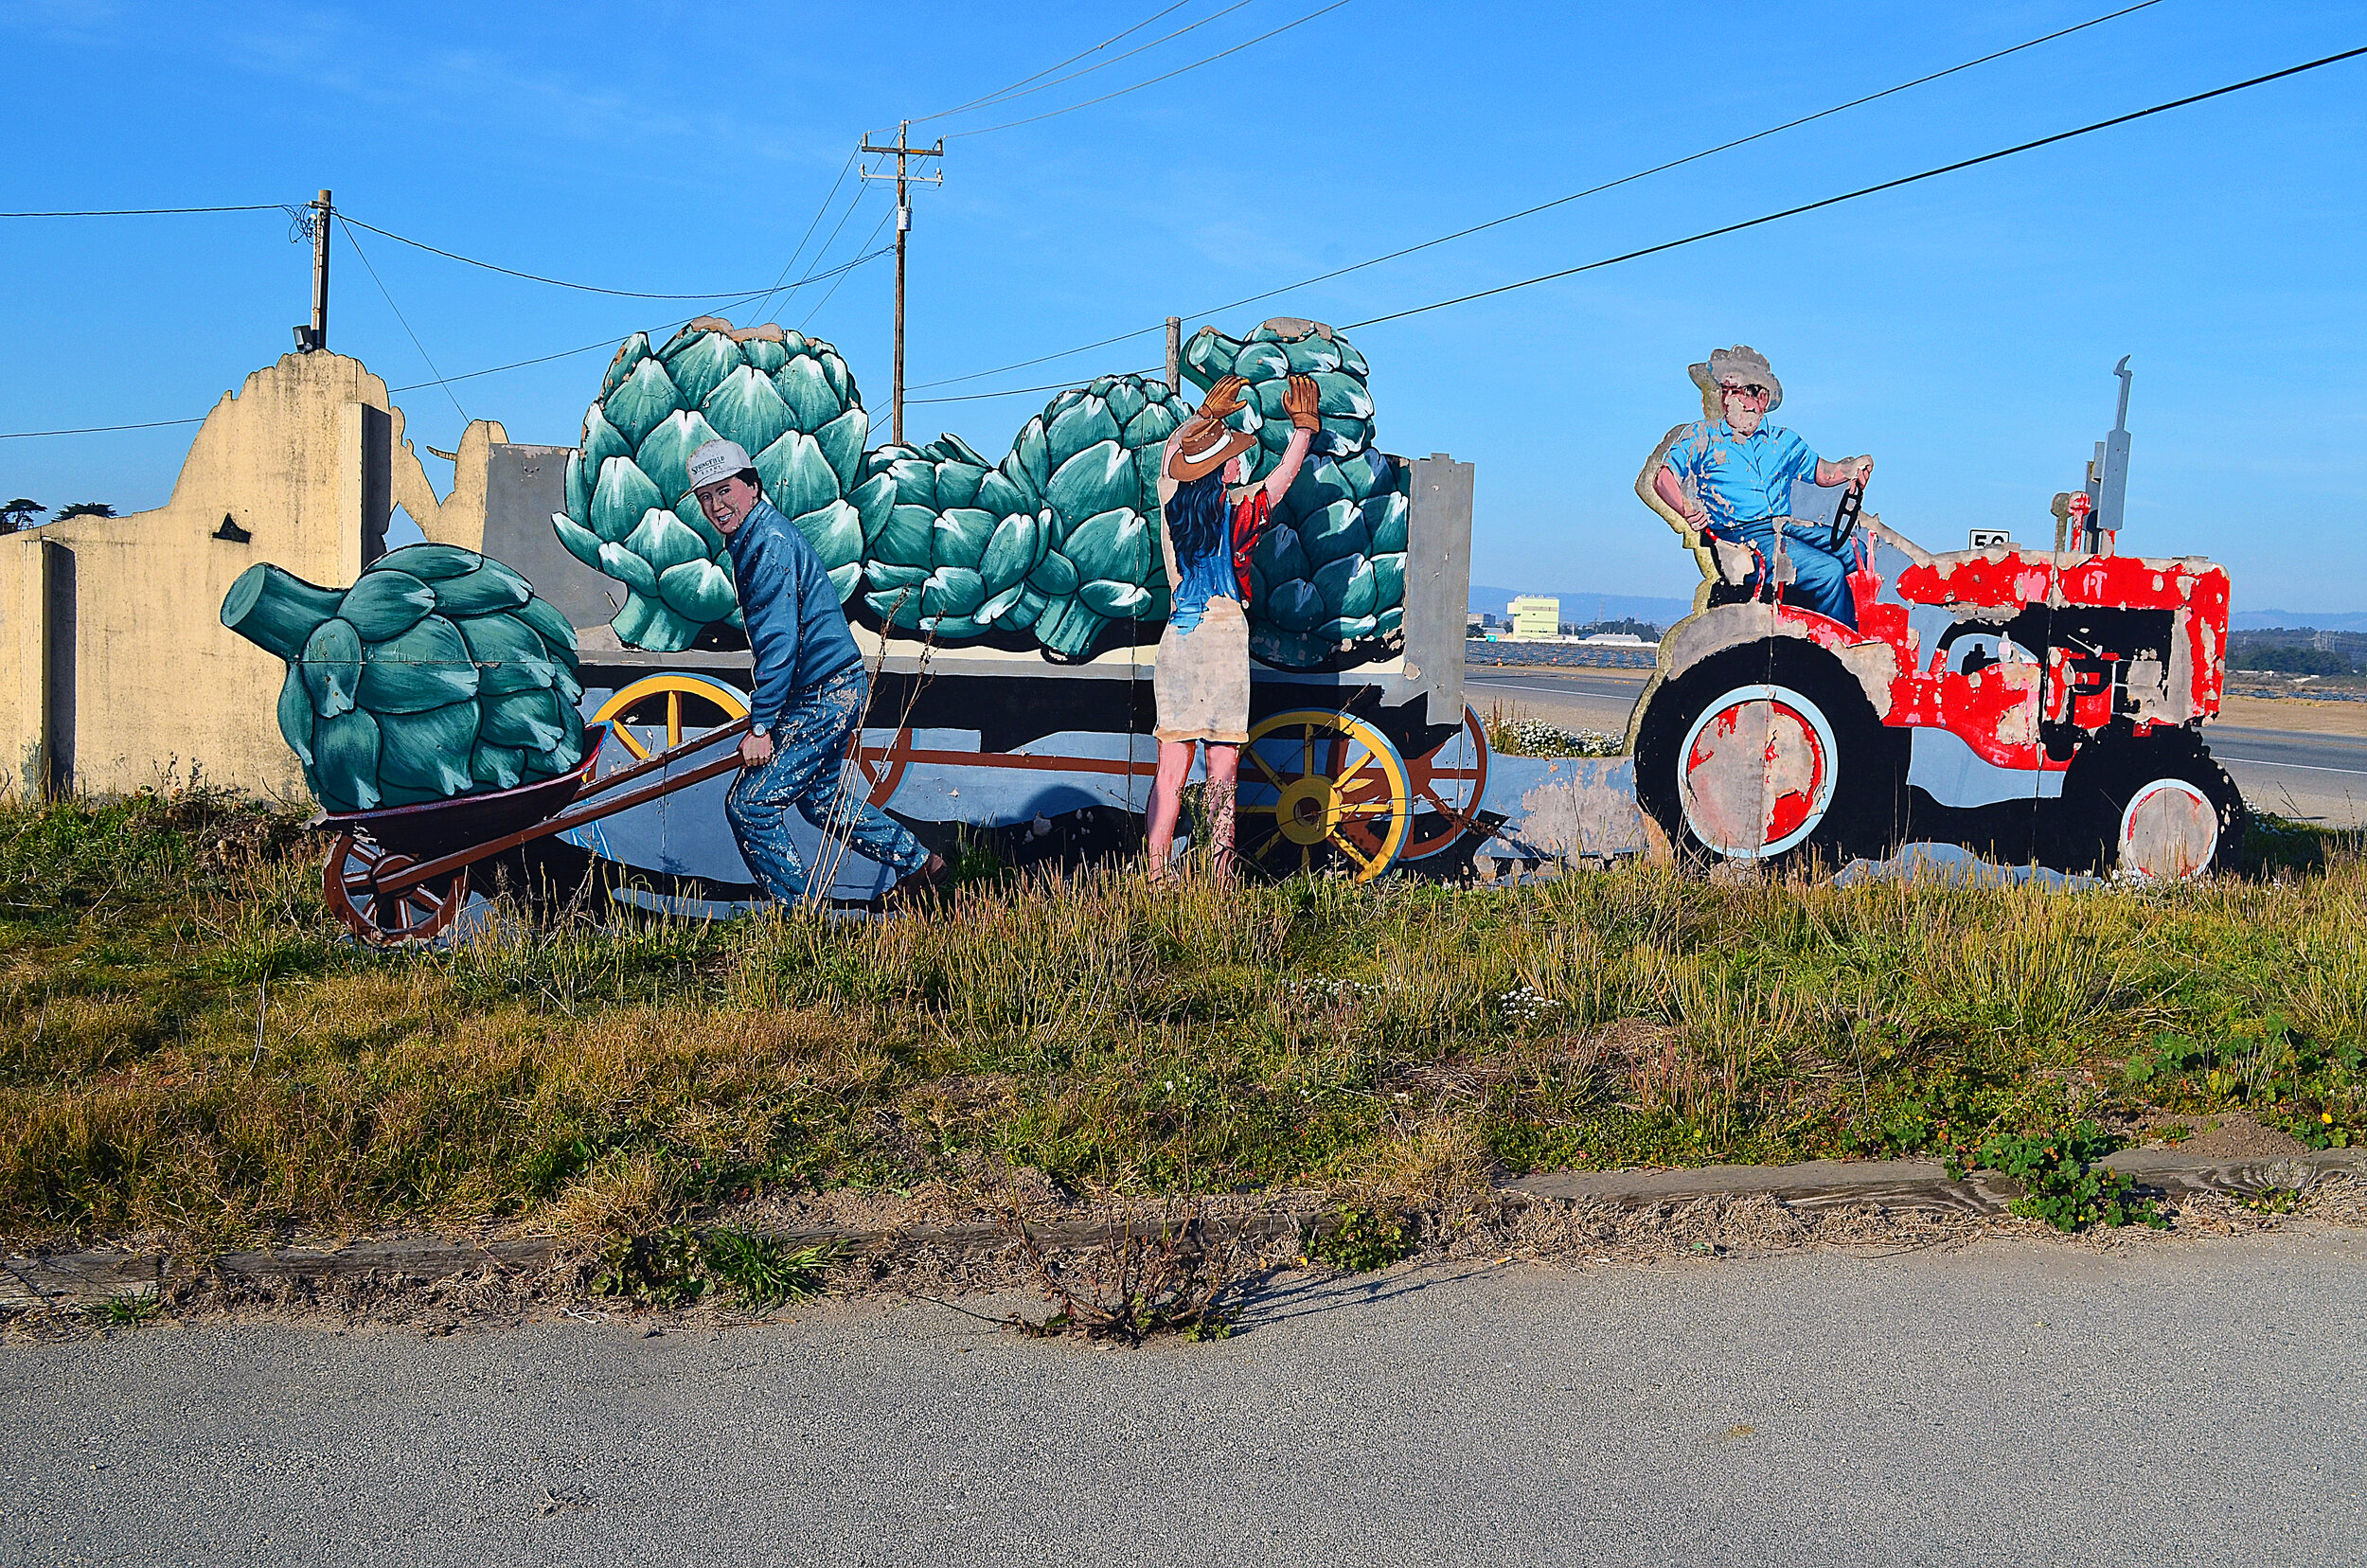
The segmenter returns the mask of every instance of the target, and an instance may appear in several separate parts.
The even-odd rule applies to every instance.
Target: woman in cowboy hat
[[[1782,388],[1764,355],[1745,345],[1715,351],[1688,372],[1724,417],[1705,419],[1675,435],[1653,479],[1655,492],[1693,528],[1709,537],[1753,546],[1763,561],[1751,585],[1756,589],[1779,530],[1796,577],[1786,597],[1853,629],[1857,621],[1845,564],[1824,546],[1828,532],[1823,526],[1800,524],[1791,518],[1791,485],[1797,478],[1824,488],[1852,483],[1861,489],[1873,471],[1870,455],[1825,462],[1790,430],[1763,423],[1782,400]]]
[[[1256,437],[1230,428],[1222,421],[1241,405],[1242,378],[1228,375],[1214,385],[1197,414],[1171,435],[1164,452],[1159,490],[1162,506],[1160,538],[1172,604],[1157,649],[1154,681],[1159,755],[1149,815],[1148,851],[1152,877],[1165,878],[1195,743],[1206,746],[1207,802],[1215,869],[1220,877],[1230,873],[1235,833],[1234,799],[1239,750],[1247,739],[1249,697],[1248,558],[1275,501],[1288,491],[1320,426],[1317,387],[1310,378],[1293,374],[1288,381],[1283,401],[1294,430],[1279,462],[1261,483],[1248,486],[1245,454]]]

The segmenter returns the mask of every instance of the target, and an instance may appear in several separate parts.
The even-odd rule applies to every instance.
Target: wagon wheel
[[[1243,857],[1278,876],[1338,867],[1358,882],[1377,878],[1396,862],[1405,846],[1415,809],[1407,765],[1393,743],[1376,726],[1353,715],[1326,709],[1304,709],[1273,714],[1253,727],[1246,746],[1237,806]]]
[[[468,900],[468,875],[466,867],[390,895],[381,891],[381,883],[418,863],[411,857],[387,853],[378,846],[347,831],[336,838],[324,868],[324,899],[329,910],[361,939],[376,946],[433,940],[450,926]]]
[[[597,709],[593,721],[611,722],[618,741],[638,760],[681,744],[686,734],[721,727],[749,716],[745,696],[728,684],[694,674],[667,672],[639,679],[615,692]]]
[[[1490,756],[1484,725],[1475,712],[1467,704],[1463,727],[1431,751],[1406,760],[1416,822],[1398,859],[1405,862],[1424,859],[1449,848],[1468,831],[1477,819],[1486,792]]]

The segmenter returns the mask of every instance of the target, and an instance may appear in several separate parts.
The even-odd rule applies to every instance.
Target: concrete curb
[[[0,1258],[0,1306],[80,1305],[124,1296],[153,1297],[175,1277],[209,1272],[230,1280],[345,1278],[378,1274],[431,1279],[482,1270],[533,1272],[548,1266],[561,1253],[559,1241],[546,1236],[476,1239],[412,1235],[358,1241],[333,1249],[294,1248],[232,1254],[203,1260],[157,1253],[97,1251]],[[1955,1181],[1934,1161],[1816,1161],[1783,1167],[1729,1166],[1599,1172],[1551,1171],[1512,1179],[1498,1189],[1508,1199],[1607,1202],[1626,1207],[1645,1207],[1713,1198],[1764,1196],[1808,1208],[1853,1204],[1980,1216],[2003,1215],[2021,1188],[1995,1172],[1974,1171]],[[2126,1149],[2100,1163],[2131,1176],[2145,1191],[2170,1197],[2198,1192],[2255,1193],[2278,1187],[2305,1188],[2329,1173],[2367,1170],[2367,1149],[2328,1150],[2298,1156],[2232,1160],[2181,1156],[2174,1149]],[[982,1222],[946,1227],[878,1231],[844,1229],[772,1233],[790,1247],[832,1241],[858,1250],[924,1248],[960,1251],[1005,1246],[1014,1238],[1005,1223]],[[1296,1231],[1302,1220],[1292,1213],[1270,1212],[1203,1221],[1201,1234],[1207,1239],[1265,1239]],[[1030,1227],[1031,1237],[1047,1249],[1069,1250],[1097,1245],[1108,1233],[1101,1221],[1069,1221]]]

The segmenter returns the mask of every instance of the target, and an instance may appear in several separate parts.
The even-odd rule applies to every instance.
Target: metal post
[[[861,152],[896,155],[897,226],[892,400],[892,440],[900,444],[904,438],[904,347],[906,252],[911,215],[908,183],[942,183],[941,173],[933,179],[908,174],[908,160],[917,157],[942,157],[942,137],[934,149],[917,149],[909,146],[909,120],[899,122],[899,141],[892,146],[874,146],[865,141],[860,145]]]
[[[329,231],[333,212],[330,190],[323,188],[312,205],[315,212],[313,258],[313,296],[309,347],[326,350],[329,303]]]
[[[1182,338],[1180,317],[1171,315],[1166,321],[1166,378],[1171,392],[1181,392],[1180,373]]]

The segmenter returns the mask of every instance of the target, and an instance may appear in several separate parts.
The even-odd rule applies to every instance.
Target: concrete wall
[[[322,586],[347,585],[382,549],[392,506],[400,505],[431,540],[475,547],[482,540],[487,465],[502,428],[478,420],[465,434],[454,495],[439,502],[407,441],[383,383],[355,359],[325,352],[286,355],[218,402],[197,434],[166,506],[120,519],[77,519],[0,538],[0,641],[15,667],[0,686],[0,789],[123,792],[191,775],[256,793],[301,798],[304,790],[295,759],[278,734],[274,713],[286,665],[220,626],[219,609],[231,581],[250,565],[266,560]]]

